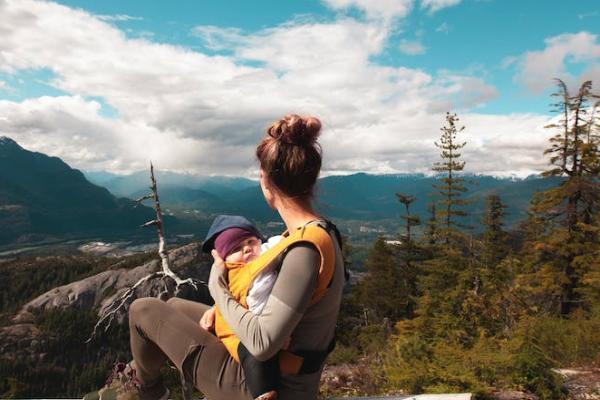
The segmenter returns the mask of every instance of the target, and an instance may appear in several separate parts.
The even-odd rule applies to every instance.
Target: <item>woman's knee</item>
[[[148,318],[154,313],[159,312],[166,305],[162,300],[151,297],[146,298],[139,298],[133,301],[129,308],[129,317],[130,325],[134,321],[138,321],[144,318]]]
[[[181,306],[185,301],[180,298],[176,297],[171,297],[173,298],[169,298],[166,302],[169,306],[176,308],[178,308],[178,306]]]

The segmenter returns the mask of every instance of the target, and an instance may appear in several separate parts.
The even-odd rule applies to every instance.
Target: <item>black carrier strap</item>
[[[340,250],[343,250],[343,243],[342,236],[337,227],[334,223],[329,220],[325,219],[324,220],[327,226],[323,227],[329,234],[332,230],[333,231],[340,248]],[[348,282],[350,278],[348,269],[347,269],[345,261],[342,261],[344,266],[344,277],[346,282]],[[328,286],[329,287],[330,286],[332,281],[331,280]]]
[[[314,373],[320,370],[326,359],[329,354],[334,350],[336,344],[335,335],[329,345],[327,349],[323,351],[294,351],[293,354],[303,357],[302,365],[299,371],[299,374],[309,374]]]
[[[254,398],[258,398],[262,394],[273,390],[277,390],[280,374],[279,359],[277,355],[265,361],[259,361],[251,355],[245,346],[240,342],[238,346],[238,354],[246,379],[246,386]]]

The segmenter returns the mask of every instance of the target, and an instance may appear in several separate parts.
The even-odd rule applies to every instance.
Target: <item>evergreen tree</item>
[[[554,111],[560,112],[561,118],[558,123],[547,125],[548,129],[558,129],[559,133],[550,139],[551,145],[543,154],[551,154],[550,163],[554,166],[543,173],[543,176],[560,176],[566,178],[557,190],[545,192],[546,201],[539,205],[537,211],[543,213],[550,210],[552,214],[564,216],[564,223],[569,233],[577,232],[579,223],[590,224],[600,202],[600,195],[597,182],[599,157],[598,152],[597,113],[598,101],[591,107],[587,106],[590,101],[599,97],[592,93],[592,81],[587,81],[583,83],[575,96],[570,95],[567,87],[563,81],[557,79],[558,91],[552,95],[557,97],[561,100],[556,103]]]
[[[508,252],[508,247],[507,243],[508,235],[503,229],[506,205],[502,203],[498,195],[491,195],[486,198],[486,213],[481,222],[485,229],[483,236],[483,262],[488,268],[492,268],[504,258]]]
[[[421,295],[418,300],[416,312],[417,318],[412,322],[413,328],[426,338],[457,341],[465,345],[472,342],[473,338],[477,336],[477,317],[485,313],[485,306],[482,301],[476,301],[472,298],[480,295],[474,292],[475,273],[469,266],[469,261],[463,252],[452,246],[445,246],[438,256],[423,263],[423,275],[419,277],[419,291]]]
[[[530,276],[533,288],[538,295],[537,300],[548,305],[548,311],[558,311],[563,315],[570,313],[574,305],[581,304],[580,293],[583,275],[588,275],[594,263],[590,259],[598,248],[598,228],[595,222],[600,206],[599,163],[600,165],[597,113],[598,101],[590,107],[590,103],[599,97],[592,93],[592,81],[585,81],[574,96],[570,94],[564,82],[557,80],[558,91],[553,95],[560,99],[554,106],[561,116],[557,123],[548,125],[548,129],[557,129],[558,133],[550,139],[551,146],[544,153],[550,155],[551,168],[544,172],[544,176],[563,177],[559,186],[537,194],[532,202],[530,224],[536,223],[538,236],[533,247],[538,250],[531,261],[533,265]]]
[[[436,205],[434,201],[428,205],[428,211],[430,216],[426,223],[427,227],[426,232],[426,240],[429,245],[435,245],[437,241],[438,235],[438,220],[436,210]]]
[[[396,321],[408,315],[410,309],[411,299],[410,282],[401,276],[392,247],[387,244],[381,236],[375,243],[366,262],[368,274],[356,287],[356,301],[368,309],[372,322],[381,322],[386,317],[391,321]]]
[[[456,217],[463,217],[468,214],[459,208],[469,203],[460,197],[467,189],[465,185],[465,179],[456,175],[464,169],[465,162],[460,160],[461,155],[458,151],[466,145],[466,142],[458,143],[456,140],[457,134],[464,130],[464,126],[456,127],[459,120],[456,114],[446,113],[446,125],[441,128],[442,133],[439,142],[434,142],[435,146],[441,149],[441,154],[442,162],[436,162],[432,169],[444,176],[440,179],[444,184],[434,184],[433,186],[441,197],[439,201],[438,217],[442,220],[444,227],[443,233],[446,243],[449,243],[454,227],[463,226],[456,221]]]

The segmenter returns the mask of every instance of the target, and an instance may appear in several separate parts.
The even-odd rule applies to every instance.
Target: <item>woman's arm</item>
[[[283,260],[280,271],[272,291],[261,314],[256,316],[250,311],[239,304],[232,296],[228,288],[225,268],[216,261],[211,272],[209,283],[210,292],[223,317],[232,330],[252,355],[259,360],[267,360],[276,354],[282,347],[291,334],[302,317],[309,303],[317,284],[320,261],[320,254],[314,245],[307,243],[301,243],[290,248]]]

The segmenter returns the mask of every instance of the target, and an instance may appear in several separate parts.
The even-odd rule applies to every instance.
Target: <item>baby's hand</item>
[[[215,311],[216,311],[215,307],[212,307],[206,311],[201,318],[199,322],[200,327],[205,330],[208,331],[213,331],[214,329],[215,317]]]

